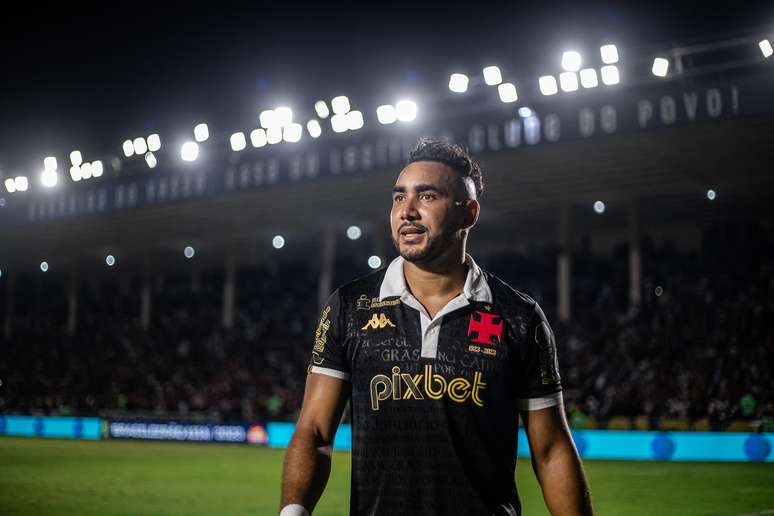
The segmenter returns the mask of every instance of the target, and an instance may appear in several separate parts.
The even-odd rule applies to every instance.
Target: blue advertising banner
[[[154,440],[200,442],[243,443],[262,445],[267,444],[267,434],[264,425],[245,423],[216,423],[198,423],[174,421],[140,420],[120,420],[110,419],[107,424],[109,438],[116,439]]]
[[[70,439],[85,439],[96,440],[101,438],[101,422],[99,418],[61,417],[35,416],[0,416],[0,435],[31,437],[40,437]]]

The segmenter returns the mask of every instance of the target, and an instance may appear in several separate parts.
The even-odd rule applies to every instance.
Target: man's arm
[[[311,513],[322,493],[328,480],[331,466],[331,458],[334,436],[349,395],[349,381],[322,374],[310,373],[307,377],[303,404],[299,419],[285,457],[283,473],[281,508],[294,504],[300,505]],[[304,514],[299,510],[295,514]]]
[[[572,440],[564,414],[563,403],[551,407],[532,411],[526,410],[521,411],[521,416],[525,426],[531,450],[533,469],[541,486],[545,502],[552,515],[557,516],[589,516],[593,514],[589,489],[578,453]]]

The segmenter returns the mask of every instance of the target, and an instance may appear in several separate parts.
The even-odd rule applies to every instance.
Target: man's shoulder
[[[378,298],[382,282],[386,273],[386,269],[382,269],[348,282],[338,287],[337,291],[340,301],[343,305],[356,304],[359,300],[366,299],[370,301],[374,298]]]
[[[527,312],[531,312],[535,310],[537,303],[534,298],[526,293],[516,289],[497,276],[488,271],[481,269],[492,292],[494,304],[502,308]]]

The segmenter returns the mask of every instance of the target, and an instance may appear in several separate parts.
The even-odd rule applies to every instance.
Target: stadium
[[[389,229],[390,192],[413,147],[424,137],[464,145],[484,168],[483,210],[467,244],[478,264],[539,303],[554,332],[566,419],[585,469],[596,514],[760,515],[774,513],[774,221],[770,198],[774,188],[774,10],[749,6],[732,14],[689,21],[687,8],[646,13],[641,8],[569,6],[561,24],[545,6],[526,6],[518,18],[496,8],[464,20],[480,37],[473,45],[449,42],[464,17],[454,8],[416,7],[412,18],[343,4],[291,23],[297,13],[275,6],[197,7],[183,13],[163,6],[150,21],[144,12],[97,10],[23,14],[9,30],[17,78],[3,85],[0,155],[0,514],[278,514],[283,460],[298,420],[321,310],[336,287],[387,267],[397,255]],[[335,440],[331,477],[314,515],[349,514],[353,415],[346,409]],[[523,427],[512,429],[518,441],[517,483],[524,514],[549,514],[530,462],[530,446]],[[212,47],[192,51],[179,41],[197,35]],[[226,69],[245,83],[235,87],[215,73]],[[133,23],[156,35],[140,46]],[[65,57],[86,49],[87,67]],[[435,35],[425,34],[428,18],[439,25]],[[195,78],[182,79],[197,63],[204,63]],[[34,43],[24,32],[40,20]],[[255,55],[230,51],[256,44]],[[71,32],[84,35],[66,43],[61,37]],[[405,39],[391,46],[396,29]],[[38,57],[59,43],[63,50]]]

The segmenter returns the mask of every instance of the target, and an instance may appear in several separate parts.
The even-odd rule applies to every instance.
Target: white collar
[[[463,293],[467,299],[480,302],[493,303],[491,290],[481,270],[470,255],[466,253],[465,258],[465,262],[468,267],[467,275],[464,286]],[[379,297],[380,301],[390,297],[401,297],[402,299],[410,294],[405,279],[403,267],[405,261],[400,255],[390,263],[387,269],[383,280],[380,287]]]

